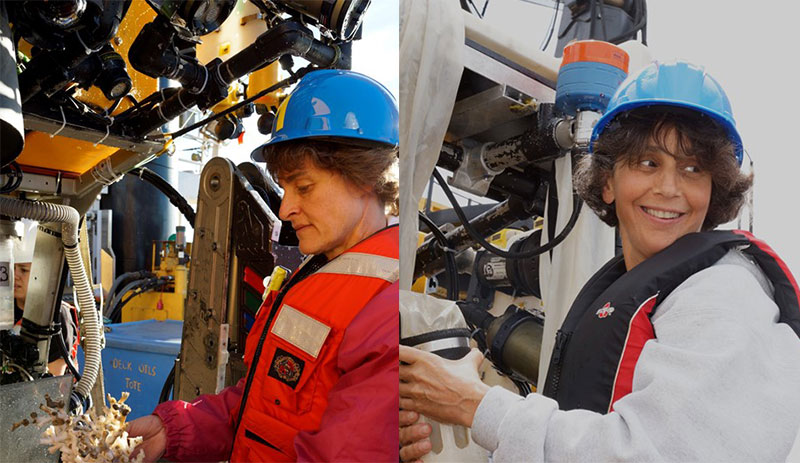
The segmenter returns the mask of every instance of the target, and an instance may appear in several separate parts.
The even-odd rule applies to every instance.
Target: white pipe
[[[35,201],[20,200],[11,198],[0,197],[0,209],[5,215],[36,220],[40,222],[53,222],[62,223],[62,240],[65,250],[65,255],[78,297],[77,303],[82,316],[84,336],[84,347],[85,357],[83,373],[74,390],[85,399],[89,397],[92,389],[98,376],[101,359],[100,355],[102,339],[102,334],[92,289],[81,258],[78,243],[78,236],[80,215],[74,208],[67,206]]]

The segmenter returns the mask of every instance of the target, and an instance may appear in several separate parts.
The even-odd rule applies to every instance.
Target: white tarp
[[[431,0],[405,0],[400,3],[400,174],[401,181],[400,196],[400,257],[400,289],[409,289],[412,283],[418,228],[418,203],[438,159],[443,140],[450,120],[463,67],[462,52],[464,45],[464,33],[463,16],[458,2]]]
[[[404,339],[436,331],[457,328],[467,328],[467,324],[460,310],[454,301],[437,298],[408,290],[400,290],[399,295],[400,323],[400,338]]]

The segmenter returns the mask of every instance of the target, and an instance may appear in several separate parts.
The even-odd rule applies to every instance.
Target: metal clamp
[[[104,185],[110,185],[122,179],[125,174],[116,174],[112,168],[110,160],[106,158],[93,167],[91,171],[92,177],[98,182]]]

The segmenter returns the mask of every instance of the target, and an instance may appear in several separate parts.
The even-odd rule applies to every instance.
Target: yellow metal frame
[[[121,322],[127,322],[154,319],[162,321],[167,319],[174,320],[184,320],[184,305],[187,291],[189,266],[179,263],[179,258],[174,241],[152,242],[152,270],[158,277],[171,276],[175,279],[170,285],[160,290],[145,292],[133,297],[122,309]],[[159,256],[159,266],[155,267],[158,243],[161,243],[161,252]],[[191,254],[191,244],[187,244],[187,248],[184,252],[187,256]],[[123,298],[128,297],[133,292],[128,292]]]

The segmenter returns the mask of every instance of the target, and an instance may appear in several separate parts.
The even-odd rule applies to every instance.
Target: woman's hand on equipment
[[[400,382],[399,386],[400,400],[399,404],[401,409],[415,411],[442,423],[455,424],[471,427],[477,407],[490,388],[479,379],[478,368],[484,358],[478,350],[474,349],[462,359],[453,361],[416,349],[400,345]]]
[[[412,411],[400,410],[399,414],[400,434],[400,460],[404,462],[419,462],[421,458],[429,453],[432,449],[432,445],[429,439],[432,429],[430,424],[426,423],[419,423],[419,414]]]
[[[166,431],[160,418],[156,415],[148,415],[134,420],[128,423],[127,430],[130,437],[142,436],[144,441],[136,447],[132,456],[136,456],[140,452],[145,452],[144,462],[147,463],[158,461],[166,450],[167,438]]]

